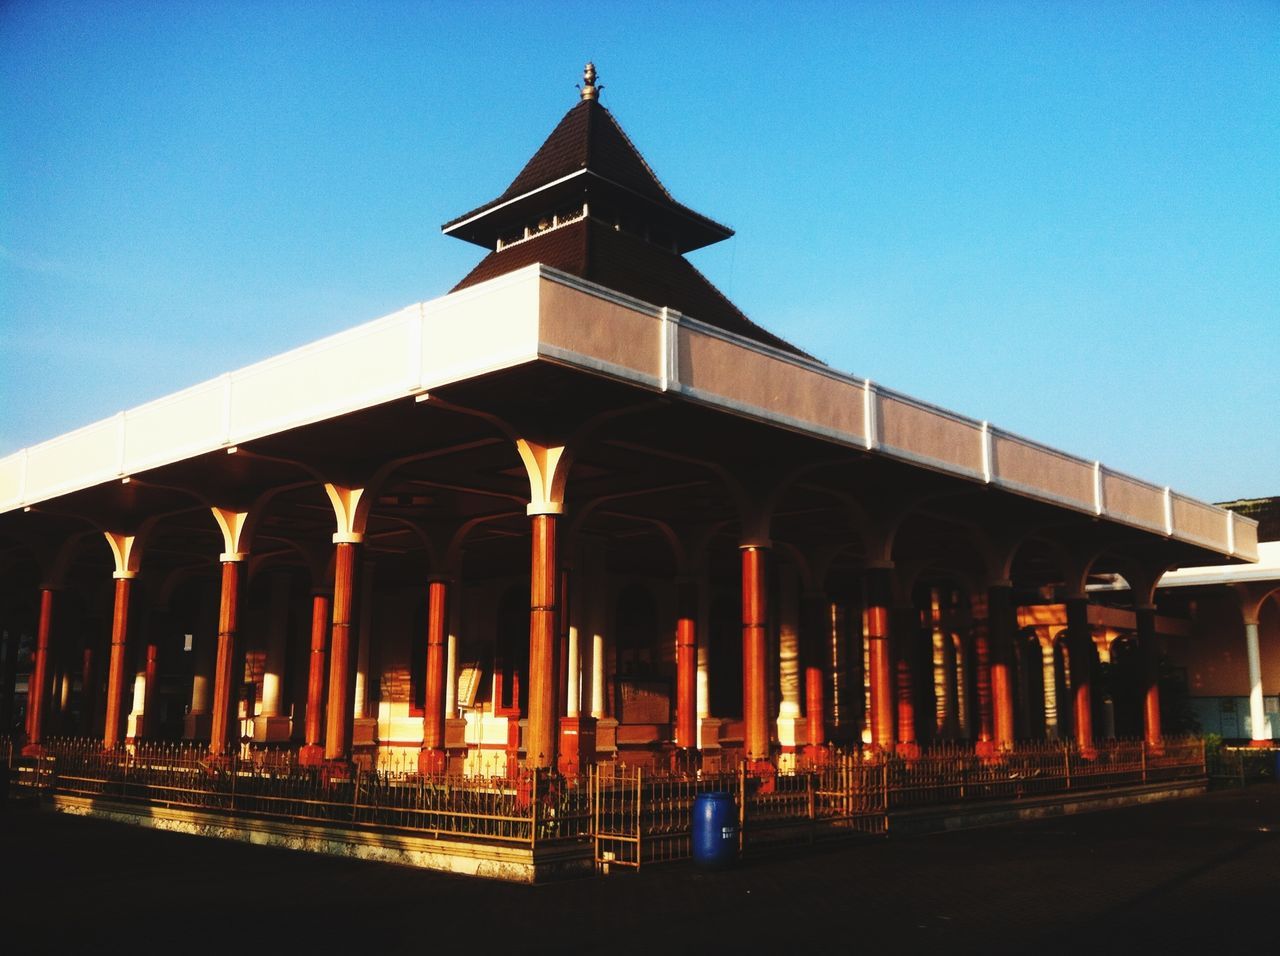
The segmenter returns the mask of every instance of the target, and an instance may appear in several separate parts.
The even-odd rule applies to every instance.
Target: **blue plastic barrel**
[[[708,868],[721,868],[731,866],[737,859],[739,845],[737,808],[732,796],[726,792],[704,792],[695,797],[692,813],[692,857],[696,865]]]

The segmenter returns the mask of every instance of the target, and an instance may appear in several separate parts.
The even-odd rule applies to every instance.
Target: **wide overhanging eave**
[[[536,217],[560,212],[560,207],[581,202],[607,205],[614,210],[624,210],[637,220],[670,234],[679,253],[683,254],[732,237],[733,230],[678,203],[658,201],[599,175],[588,168],[505,201],[490,203],[441,226],[444,234],[493,250],[501,236],[528,223]]]

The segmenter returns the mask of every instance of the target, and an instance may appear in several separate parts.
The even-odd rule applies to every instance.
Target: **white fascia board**
[[[960,478],[984,482],[1016,494],[1094,516],[1229,555],[1231,549],[1168,525],[1167,488],[1079,457],[1002,428],[986,423],[838,370],[813,360],[735,334],[678,313],[677,325],[689,331],[723,340],[804,372],[840,381],[862,390],[865,403],[864,430],[875,430],[874,400],[877,394],[973,429],[976,441],[987,443],[997,437],[1016,442],[1068,464],[1093,472],[1091,500],[1068,498],[1044,488],[1002,477],[997,467],[991,474],[887,445],[878,434],[865,434],[857,438],[795,420],[770,409],[746,405],[696,389],[670,375],[659,378],[612,366],[573,348],[540,346],[540,354],[557,363],[659,389],[748,418],[866,450]],[[1099,489],[1105,475],[1128,480],[1157,499],[1162,520],[1153,521],[1107,508]],[[589,295],[657,318],[663,314],[662,308],[542,265],[542,277]],[[1177,496],[1218,511],[1226,523],[1229,512],[1181,494]],[[984,446],[982,461],[990,462]]]
[[[439,299],[414,305],[149,402],[18,451],[0,460],[0,476],[10,470],[22,476],[13,493],[0,503],[2,513],[103,483],[130,471],[142,471],[373,406],[434,386],[537,359],[537,284],[540,271],[536,265]],[[364,343],[364,375],[317,377],[313,398],[275,411],[248,409],[236,401],[236,388],[277,376],[304,375],[323,360],[332,362],[355,352]],[[211,392],[220,397],[209,405],[208,421],[187,420],[173,441],[142,458],[122,461],[123,450],[129,446],[131,419],[151,418],[192,396]],[[445,320],[454,344],[450,357],[406,364],[406,351],[431,339]],[[42,481],[33,483],[28,466],[32,459],[53,460]],[[503,320],[506,331],[528,330],[497,341],[485,324]],[[109,429],[120,433],[107,452],[99,436]],[[370,367],[403,370],[391,376],[369,374]],[[96,438],[94,451],[86,452],[89,438]],[[380,336],[384,344],[368,346]],[[206,435],[204,440],[192,440],[191,435]],[[488,308],[497,299],[503,307]]]
[[[464,227],[497,211],[529,197],[547,190],[563,182],[586,175],[589,171],[584,168],[573,172],[491,207],[485,208],[476,214],[442,229],[442,234],[451,235]]]
[[[1258,561],[1252,564],[1238,565],[1216,565],[1181,568],[1167,573],[1161,578],[1158,587],[1171,587],[1230,584],[1274,580],[1280,581],[1280,541],[1258,543]]]
[[[690,332],[722,339],[789,367],[795,373],[836,380],[859,390],[872,419],[876,394],[973,428],[976,441],[989,442],[997,436],[1025,444],[1078,466],[1094,468],[1099,476],[1116,475],[1165,497],[1165,489],[927,402],[841,372],[810,358],[798,356],[660,307],[539,264],[533,265],[327,337],[135,409],[136,414],[174,402],[178,396],[214,386],[229,390],[225,402],[217,405],[216,418],[194,430],[211,436],[205,443],[175,442],[170,451],[147,456],[146,467],[154,467],[248,440],[377,405],[406,394],[542,358],[716,406],[759,421],[896,458],[971,481],[986,481],[1016,494],[1047,501],[1080,513],[1097,513],[1093,503],[1066,500],[1048,490],[1000,479],[999,467],[980,471],[883,446],[881,435],[843,435],[760,406],[742,407],[726,396],[703,394],[679,381],[676,374],[654,375],[616,367],[598,357],[562,346],[550,350],[539,342],[539,287],[544,279],[674,325]],[[388,336],[389,345],[364,357],[405,371],[383,386],[340,379],[320,382],[316,400],[256,416],[235,404],[236,383],[270,374],[304,371],[307,362],[381,335]],[[121,471],[117,445],[111,461],[71,457],[75,463],[34,487],[29,474],[30,458],[112,423],[123,429],[127,446],[130,411],[0,459],[0,476],[14,475],[14,491],[0,506],[5,511],[97,484]],[[1099,517],[1167,535],[1167,528],[1107,510],[1104,501]],[[1171,538],[1218,550],[1174,528]],[[406,351],[420,350],[419,358],[406,364]],[[229,427],[238,409],[240,427]],[[1227,520],[1227,511],[1208,504]]]

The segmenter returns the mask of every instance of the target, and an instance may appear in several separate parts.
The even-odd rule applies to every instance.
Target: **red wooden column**
[[[767,549],[756,545],[740,547],[742,574],[743,703],[745,757],[751,763],[766,763],[770,756],[770,740],[768,710],[767,634],[767,584],[766,579]]]
[[[42,742],[44,717],[48,694],[48,676],[54,597],[54,590],[43,587],[40,592],[40,604],[36,645],[32,672],[28,687],[28,720],[27,731],[28,741],[21,752],[28,756],[40,756],[43,752]]]
[[[894,724],[894,691],[890,645],[889,611],[892,569],[874,566],[864,572],[864,629],[868,642],[871,735],[873,745],[883,750],[892,751],[895,743]]]
[[[1155,629],[1155,608],[1149,605],[1135,607],[1136,629],[1140,657],[1141,683],[1143,694],[1144,738],[1149,748],[1159,752],[1163,747],[1161,725],[1159,683],[1159,666],[1160,656]]]
[[[898,752],[908,755],[918,754],[919,748],[916,732],[915,671],[921,640],[920,610],[912,606],[895,607],[891,616],[891,646],[895,672],[895,680]]]
[[[330,620],[330,600],[327,592],[318,590],[313,593],[307,690],[304,732],[304,744],[299,751],[299,763],[304,766],[317,766],[323,762],[324,750],[322,741],[326,650]]]
[[[531,515],[532,528],[528,716],[525,744],[525,766],[533,768],[556,767],[557,679],[556,651],[558,642],[557,624],[560,576],[557,561],[557,514],[541,513]]]
[[[433,577],[428,583],[428,622],[426,640],[425,686],[423,720],[423,743],[419,753],[418,766],[420,774],[442,773],[446,768],[446,754],[444,749],[445,643],[447,636],[447,619],[448,583],[444,578]]]
[[[103,742],[105,749],[113,749],[119,744],[121,736],[122,712],[122,698],[124,690],[125,662],[128,630],[129,604],[133,572],[116,572],[112,630],[109,663],[107,695]]]
[[[355,535],[348,535],[358,540],[335,541],[335,564],[328,694],[324,748],[324,761],[340,771],[350,763],[353,725],[354,679],[354,657],[357,650],[355,605],[360,541]]]
[[[827,742],[825,689],[826,675],[824,666],[830,655],[830,647],[823,641],[831,635],[828,614],[829,602],[823,593],[805,593],[801,599],[800,628],[800,650],[805,708],[806,740],[805,756],[811,761],[819,762],[825,759]]]
[[[1001,583],[988,587],[988,631],[990,643],[990,663],[993,706],[993,732],[995,748],[999,750],[1010,750],[1014,744],[1013,657],[1012,636],[1013,622],[1012,585]]]
[[[214,683],[208,751],[211,756],[221,758],[227,756],[230,730],[234,720],[233,714],[239,698],[239,676],[235,672],[235,665],[238,659],[236,644],[237,635],[239,587],[241,578],[241,560],[223,560],[222,568],[218,634],[214,678]]]
[[[990,755],[995,749],[993,727],[993,703],[988,606],[986,593],[974,593],[971,597],[971,612],[974,660],[977,725],[974,750],[981,755]]]
[[[138,729],[139,735],[145,738],[154,738],[157,733],[156,696],[158,676],[158,648],[153,639],[148,639],[145,648],[145,656],[143,669],[144,679],[142,726]]]
[[[1076,744],[1083,755],[1092,755],[1094,751],[1091,682],[1094,649],[1091,628],[1088,619],[1088,599],[1084,597],[1073,597],[1066,600],[1069,655],[1075,737]]]
[[[697,660],[697,588],[694,579],[680,579],[677,584],[676,663],[677,678],[676,701],[676,746],[684,750],[697,749],[697,706],[696,702]]]

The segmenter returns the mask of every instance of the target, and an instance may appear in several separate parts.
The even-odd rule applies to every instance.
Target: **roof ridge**
[[[625,143],[632,151],[661,193],[665,198],[674,203],[679,204],[658,176],[643,154],[613,115],[611,111],[597,101],[597,105],[605,114],[613,127]],[[587,148],[590,150],[590,141]],[[589,151],[588,153],[588,167],[589,163]]]
[[[596,109],[606,109],[599,104],[598,99],[584,100],[588,105],[586,111],[584,155],[581,168],[585,170],[591,170],[593,138],[593,129]]]

